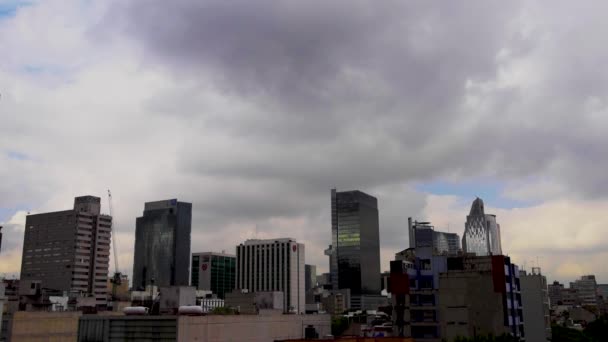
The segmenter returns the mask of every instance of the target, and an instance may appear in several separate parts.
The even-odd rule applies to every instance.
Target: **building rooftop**
[[[293,238],[277,238],[273,239],[249,239],[247,240],[242,244],[247,245],[252,245],[264,243],[276,243],[291,242],[295,242],[297,241]]]

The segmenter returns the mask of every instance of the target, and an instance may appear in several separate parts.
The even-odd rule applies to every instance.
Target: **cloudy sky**
[[[570,281],[583,274],[595,273],[601,282],[608,282],[608,156],[608,59],[606,2],[538,1],[304,1],[226,0],[38,1],[0,0],[0,224],[5,227],[0,264],[0,273],[10,276],[19,272],[25,213],[70,209],[75,196],[88,194],[102,196],[106,213],[106,188],[113,192],[121,271],[131,274],[135,218],[142,213],[144,202],[172,198],[194,203],[192,251],[234,251],[234,246],[247,238],[294,237],[306,244],[306,260],[325,272],[329,266],[323,250],[330,242],[330,189],[360,189],[379,198],[382,269],[386,270],[394,253],[408,246],[406,217],[432,221],[437,228],[462,234],[470,203],[479,195],[501,223],[503,250],[526,269],[539,264],[550,280]]]

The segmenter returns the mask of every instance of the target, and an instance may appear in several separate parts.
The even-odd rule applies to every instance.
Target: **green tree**
[[[593,341],[586,336],[583,332],[573,329],[557,325],[553,325],[552,328],[552,342],[589,342]]]
[[[466,338],[464,337],[457,337],[453,342],[518,342],[519,338],[512,336],[509,334],[504,334],[499,336],[487,335],[479,335],[475,337]]]
[[[211,312],[211,314],[216,315],[233,315],[237,312],[235,310],[229,307],[215,307]]]
[[[331,326],[332,335],[335,336],[340,336],[348,329],[349,325],[349,323],[348,318],[341,316],[337,317],[333,317],[332,319]]]
[[[608,316],[605,315],[588,324],[583,333],[592,341],[606,341],[608,338]]]

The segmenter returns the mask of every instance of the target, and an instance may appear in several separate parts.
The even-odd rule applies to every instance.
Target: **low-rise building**
[[[61,342],[72,342],[77,340],[79,320],[83,312],[35,312],[19,311],[14,314],[12,322],[12,330],[9,337],[9,341],[20,342],[50,341]]]
[[[242,314],[257,314],[263,311],[273,311],[276,313],[282,313],[284,309],[284,297],[283,293],[279,291],[269,292],[246,292],[236,290],[226,294],[225,306],[236,310]]]
[[[329,315],[280,315],[217,315],[195,316],[81,316],[77,339],[71,339],[78,341],[92,341],[107,342],[116,340],[125,341],[235,341],[262,342],[305,338],[305,330],[312,328],[318,336],[328,336],[331,332],[331,320]]]
[[[160,287],[160,294],[159,307],[161,313],[177,313],[179,307],[184,306],[191,306],[196,305],[196,290],[194,287],[184,286],[172,286],[170,287]]]

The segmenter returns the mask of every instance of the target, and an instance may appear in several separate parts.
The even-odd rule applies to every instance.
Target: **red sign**
[[[207,264],[202,264],[201,268],[203,271],[207,271],[206,270],[208,266]]]
[[[292,247],[293,252],[296,252],[297,248],[296,244],[295,246],[294,244]]]

